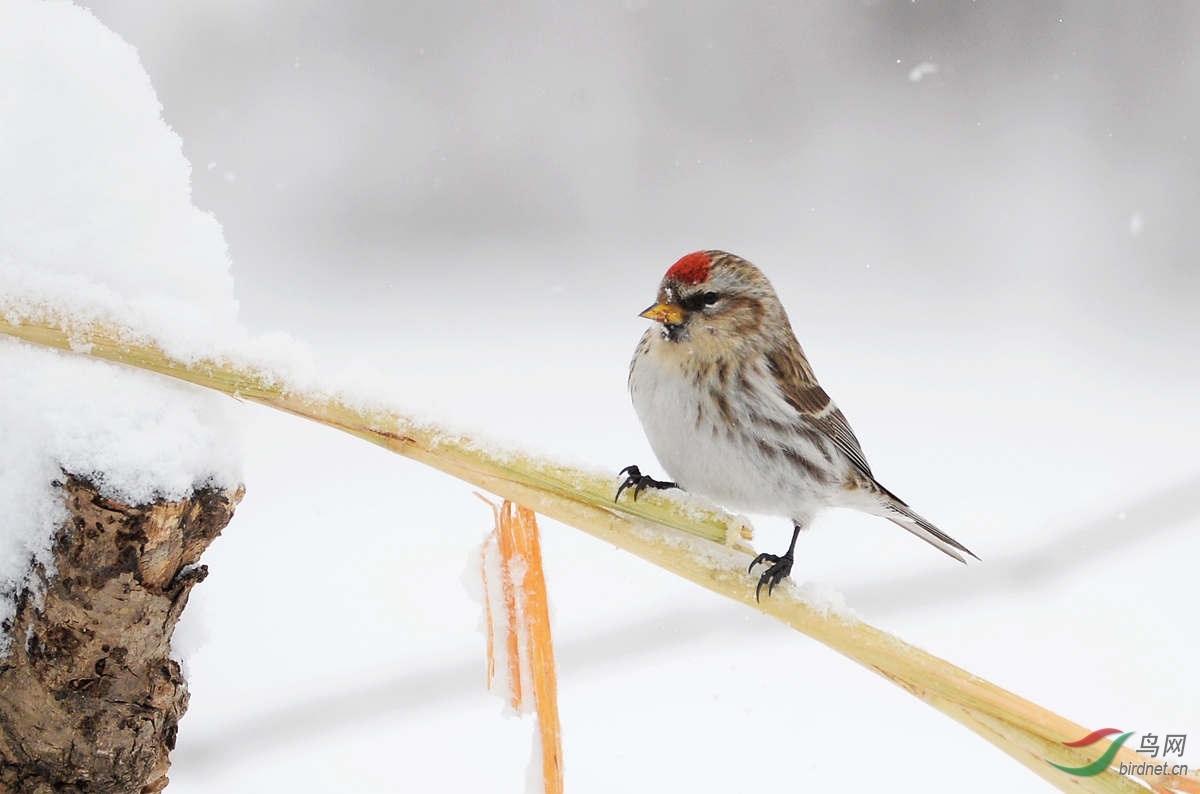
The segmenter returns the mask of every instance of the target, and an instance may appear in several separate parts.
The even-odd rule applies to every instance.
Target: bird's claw
[[[637,501],[638,496],[645,490],[649,488],[658,489],[671,489],[680,487],[674,482],[656,480],[641,473],[639,467],[631,464],[620,471],[618,476],[625,475],[625,478],[618,488],[613,501],[618,501],[623,491],[631,487],[633,488],[633,500]]]
[[[752,571],[755,566],[760,564],[771,563],[760,577],[755,590],[756,602],[760,601],[760,590],[765,584],[768,588],[768,598],[773,592],[773,588],[790,574],[794,560],[791,553],[782,556],[766,553],[760,553],[752,562],[748,568],[748,573]]]

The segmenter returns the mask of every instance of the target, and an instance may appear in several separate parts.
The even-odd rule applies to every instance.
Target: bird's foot
[[[627,475],[617,490],[614,501],[618,501],[623,491],[631,487],[633,488],[633,498],[635,502],[638,496],[645,490],[649,488],[662,490],[679,488],[676,482],[656,480],[641,473],[638,466],[632,465],[620,470],[619,475]]]
[[[772,594],[774,587],[790,574],[794,561],[792,548],[783,556],[765,553],[760,554],[753,560],[748,569],[750,573],[756,565],[770,563],[769,567],[764,571],[760,577],[755,590],[756,601],[760,600],[761,589],[765,584],[768,588],[768,597]]]

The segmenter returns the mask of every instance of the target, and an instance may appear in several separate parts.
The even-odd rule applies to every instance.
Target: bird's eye
[[[702,297],[703,303],[706,305],[713,305],[718,301],[719,297],[716,292],[706,292]]]

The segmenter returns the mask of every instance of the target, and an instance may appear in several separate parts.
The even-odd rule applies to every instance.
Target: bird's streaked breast
[[[830,442],[814,429],[797,420],[797,413],[784,399],[762,358],[746,360],[720,359],[704,362],[665,348],[669,343],[643,337],[644,353],[635,356],[629,381],[633,403],[651,446],[668,475],[686,489],[739,510],[796,516],[809,514],[824,503],[831,481],[845,475],[846,461],[834,451]]]

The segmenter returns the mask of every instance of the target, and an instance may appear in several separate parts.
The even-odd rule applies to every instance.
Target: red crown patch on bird
[[[686,284],[693,285],[706,281],[710,276],[712,265],[712,260],[706,252],[701,251],[688,254],[677,261],[666,273],[666,278],[672,278]]]

